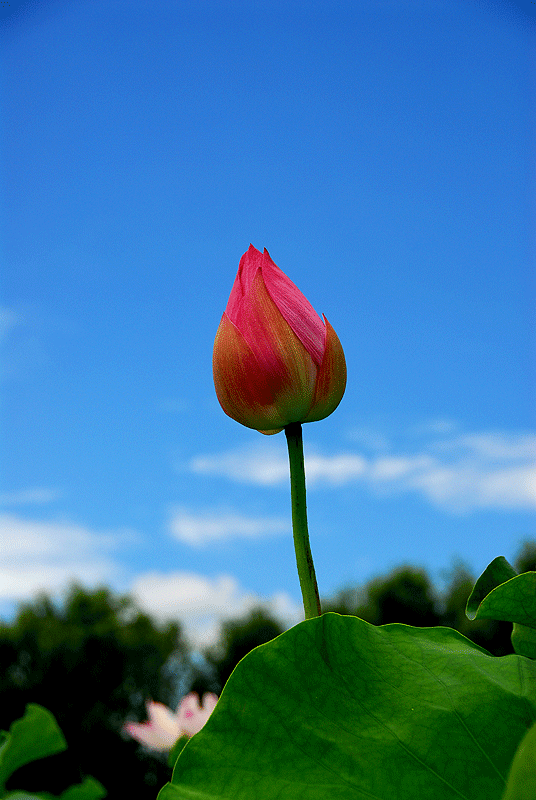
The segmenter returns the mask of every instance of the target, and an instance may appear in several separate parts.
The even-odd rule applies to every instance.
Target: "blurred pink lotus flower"
[[[246,426],[267,434],[277,433],[289,424],[322,420],[332,413],[341,401],[346,386],[346,365],[342,346],[334,330],[326,319],[322,320],[302,293],[271,259],[267,250],[262,253],[252,245],[241,258],[237,275],[216,335],[213,356],[213,375],[218,400],[227,415]]]
[[[151,749],[161,751],[169,751],[180,737],[185,736],[189,738],[202,729],[215,707],[218,699],[217,695],[210,693],[205,693],[200,704],[199,697],[196,693],[190,693],[182,699],[175,713],[163,704],[151,701],[146,702],[148,721],[144,723],[126,723],[124,729],[132,738]]]

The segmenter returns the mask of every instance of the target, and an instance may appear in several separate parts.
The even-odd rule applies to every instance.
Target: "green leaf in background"
[[[536,725],[533,725],[527,733],[519,746],[512,764],[505,793],[504,794],[502,800],[534,800],[536,797]]]
[[[86,777],[83,783],[74,785],[63,791],[58,800],[100,800],[105,797],[107,793],[103,786],[95,779],[91,777]]]
[[[474,618],[480,619],[484,618],[508,621],[536,628],[536,572],[526,572],[511,578],[490,591],[480,602],[474,614]]]
[[[486,569],[477,581],[467,602],[466,613],[469,619],[490,619],[513,622],[512,644],[517,654],[536,659],[536,572],[530,571],[518,575],[503,557],[497,557]]]
[[[36,704],[28,704],[23,717],[13,722],[8,733],[4,732],[5,738],[0,748],[0,787],[4,787],[7,780],[16,769],[30,762],[65,750],[67,746],[65,739],[53,715],[46,709]]]
[[[92,777],[88,777],[80,784],[74,785],[65,790],[60,796],[54,795],[47,792],[32,793],[21,791],[14,791],[2,796],[2,800],[100,800],[105,797],[107,793],[103,786],[96,780]]]
[[[414,628],[396,623],[376,628],[358,618],[329,614],[302,623],[246,656],[234,670],[209,721],[181,752],[171,780],[158,795],[159,800],[344,800],[351,798],[398,800],[500,800],[516,749],[536,717],[536,663],[516,655],[495,658],[450,628]]]
[[[536,659],[536,628],[514,623],[511,638],[512,644],[515,651],[518,655],[522,655],[532,659]]]
[[[474,620],[477,616],[478,609],[483,599],[494,589],[517,575],[516,571],[503,556],[499,556],[491,562],[477,580],[469,597],[467,602],[466,613],[469,619]]]

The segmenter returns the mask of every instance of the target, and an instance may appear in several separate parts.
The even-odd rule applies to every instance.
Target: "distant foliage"
[[[510,636],[512,628],[511,624],[492,620],[469,620],[465,613],[466,603],[477,576],[471,574],[462,563],[455,565],[445,591],[440,593],[424,569],[408,566],[399,567],[387,575],[375,578],[362,587],[341,590],[336,596],[322,600],[323,612],[332,611],[345,615],[354,615],[376,625],[398,622],[418,627],[444,626],[453,628],[495,655],[504,655],[513,652]],[[224,622],[219,644],[205,654],[210,671],[198,671],[192,681],[192,688],[197,692],[214,691],[219,693],[236,665],[249,651],[283,633],[283,626],[259,607],[242,619]],[[522,546],[514,564],[518,572],[536,570],[536,541],[526,541]]]
[[[0,705],[2,712],[0,726],[5,727],[23,714],[27,703],[36,703],[48,708],[54,715],[67,739],[68,751],[49,758],[37,775],[31,765],[20,770],[13,787],[36,791],[46,789],[58,794],[71,784],[80,782],[91,774],[107,789],[110,799],[129,796],[154,800],[155,790],[169,778],[169,770],[121,734],[122,725],[129,715],[144,718],[144,699],[154,697],[169,703],[173,694],[173,686],[163,667],[171,654],[181,649],[178,624],[170,624],[161,629],[146,615],[139,612],[128,598],[115,596],[107,588],[90,591],[74,586],[62,605],[56,605],[49,597],[41,597],[33,603],[23,606],[12,624],[0,624]]]
[[[376,625],[398,622],[419,627],[439,626],[452,627],[480,646],[497,656],[513,653],[511,639],[512,624],[490,620],[469,620],[465,612],[466,604],[477,576],[471,574],[463,564],[457,564],[452,571],[446,591],[442,593],[434,586],[424,570],[409,566],[397,568],[388,575],[374,579],[360,589],[344,589],[333,598],[323,601],[323,611],[330,611],[357,616]],[[528,540],[522,546],[514,564],[518,573],[536,570],[536,542]]]
[[[212,682],[205,683],[202,675],[198,678],[193,690],[199,691],[198,686],[202,691],[209,690],[221,691],[231,673],[240,660],[254,648],[273,639],[285,630],[284,625],[272,618],[263,608],[255,608],[245,618],[236,620],[228,621],[223,624],[219,644],[206,653],[207,662],[212,668]]]
[[[530,571],[536,571],[536,542],[527,539],[523,544],[517,557],[514,563],[514,567],[518,573]]]

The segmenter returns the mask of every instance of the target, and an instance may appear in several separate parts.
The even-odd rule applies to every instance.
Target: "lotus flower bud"
[[[241,259],[237,275],[216,335],[213,357],[214,382],[218,399],[225,413],[239,423],[267,434],[277,433],[289,424],[318,421],[332,413],[341,401],[346,385],[346,365],[343,350],[337,335],[327,320],[322,321],[307,299],[271,259],[267,250],[262,253],[251,245]]]

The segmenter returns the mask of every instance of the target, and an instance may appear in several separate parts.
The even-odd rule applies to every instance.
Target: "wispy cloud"
[[[287,519],[271,517],[249,517],[228,509],[196,513],[180,507],[173,510],[169,526],[170,531],[173,537],[182,542],[197,547],[238,538],[257,538],[290,532],[290,525]]]
[[[516,434],[500,432],[469,434],[460,436],[451,440],[443,440],[434,445],[439,449],[464,451],[469,455],[479,456],[490,461],[515,461],[534,460],[536,456],[536,434]]]
[[[215,456],[200,456],[193,459],[190,466],[193,471],[199,474],[217,475],[241,482],[264,486],[277,486],[289,483],[289,472],[288,457],[283,447],[279,447],[267,443],[249,448],[244,448]],[[306,457],[307,479],[310,485],[319,482],[335,485],[340,485],[361,476],[366,468],[366,460],[360,455],[349,453],[343,453],[338,455],[327,457],[312,453]]]
[[[124,587],[142,609],[159,620],[175,620],[180,622],[188,639],[198,648],[210,647],[218,641],[222,621],[244,616],[254,608],[261,606],[288,628],[304,617],[301,607],[286,592],[276,592],[268,597],[262,597],[243,588],[233,575],[223,574],[212,577],[192,572],[152,572],[139,575],[130,586],[126,586],[126,571],[120,567],[119,551],[123,545],[137,541],[137,535],[128,531],[97,532],[69,522],[48,522],[25,519],[12,514],[0,514],[0,605],[7,609],[14,603],[28,600],[41,591],[58,598],[74,580],[88,587],[104,584]],[[282,522],[273,519],[257,520],[237,516],[233,526],[231,514],[228,521],[233,533],[241,525],[247,530],[246,535],[281,532]],[[190,514],[190,535],[197,545],[205,532],[195,532],[195,520],[201,525],[204,517]],[[216,532],[212,529],[212,542]]]
[[[0,493],[0,506],[6,506],[37,505],[52,503],[61,497],[61,492],[57,489],[37,487],[19,490],[14,492],[8,492]]]
[[[261,606],[289,627],[303,618],[302,608],[283,592],[277,593],[268,598],[244,590],[233,576],[226,574],[211,577],[189,572],[175,572],[166,574],[153,572],[139,576],[132,586],[130,591],[140,608],[161,620],[179,620],[184,626],[186,636],[194,646],[201,648],[209,647],[216,643],[220,633],[222,621],[244,616],[254,608]]]
[[[390,449],[390,442],[387,436],[383,432],[371,427],[353,428],[347,432],[348,437],[351,441],[355,442],[369,450],[376,451],[385,451]]]
[[[367,470],[367,460],[359,454],[343,453],[338,455],[328,457],[317,454],[308,455],[305,460],[306,466],[307,479],[310,485],[321,483],[333,486],[339,486],[363,477]]]
[[[310,452],[305,456],[308,486],[341,486],[357,482],[383,495],[416,491],[434,504],[454,513],[467,512],[478,509],[517,510],[536,508],[536,438],[534,434],[493,431],[466,434],[431,440],[420,447],[419,452],[392,452],[366,456],[358,452],[347,452],[331,455]],[[201,456],[191,461],[190,468],[200,474],[215,475],[242,482],[265,486],[287,485],[289,478],[288,465],[284,448],[267,443],[262,446],[225,453],[218,456]],[[435,432],[455,425],[435,426]]]
[[[49,362],[49,357],[44,346],[42,331],[43,326],[36,313],[34,308],[28,307],[23,310],[16,310],[5,307],[0,307],[0,345],[2,352],[2,380],[14,378],[18,379],[34,373],[35,368],[42,366]]]
[[[425,421],[413,427],[409,432],[414,436],[421,436],[438,435],[442,436],[450,434],[452,435],[458,428],[457,422],[451,419],[445,418],[438,418]]]
[[[15,601],[27,599],[39,591],[54,593],[64,590],[73,579],[87,585],[110,581],[117,578],[121,570],[113,554],[123,541],[133,537],[128,532],[96,533],[81,526],[66,522],[47,522],[24,519],[13,514],[0,514],[0,600]]]
[[[194,473],[220,476],[242,482],[265,486],[276,486],[289,481],[288,459],[285,454],[284,447],[278,447],[266,442],[264,446],[260,445],[240,449],[217,455],[206,455],[195,457],[189,465]]]
[[[6,307],[0,307],[0,343],[7,337],[10,332],[20,321],[20,316],[13,310]]]

